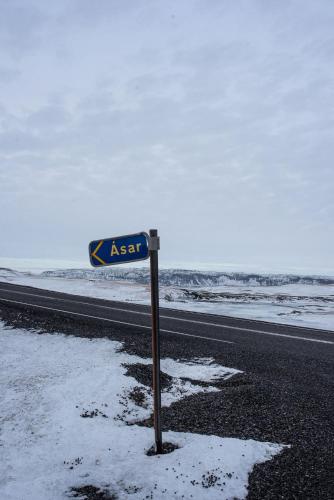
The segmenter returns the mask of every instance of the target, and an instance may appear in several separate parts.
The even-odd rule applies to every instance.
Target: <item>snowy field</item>
[[[171,454],[146,456],[153,443],[153,430],[135,424],[151,414],[152,398],[150,389],[126,374],[130,365],[147,365],[151,361],[121,351],[121,343],[104,339],[93,340],[32,332],[6,328],[0,322],[0,381],[2,398],[0,404],[1,431],[0,438],[1,461],[0,480],[0,500],[58,500],[71,497],[77,489],[91,484],[120,499],[213,499],[246,498],[248,476],[255,464],[269,460],[284,448],[278,444],[175,432],[164,433],[163,440],[179,446]],[[161,369],[172,377],[170,387],[163,392],[162,403],[168,405],[189,395],[205,391],[218,391],[216,387],[198,385],[198,381],[212,382],[232,377],[239,371],[217,365],[210,359],[196,359],[189,363],[164,358]],[[183,381],[181,376],[192,380]]]
[[[270,321],[274,322],[334,330],[334,278],[330,276],[315,276],[229,272],[230,273],[167,269],[160,269],[160,306],[173,308]],[[0,281],[4,281],[58,291],[99,298],[147,304],[151,301],[148,283],[148,267],[147,263],[135,269],[121,266],[96,270],[86,268],[74,269],[70,267],[66,269],[52,268],[50,262],[48,268],[22,261],[20,267],[17,261],[9,264],[16,264],[16,268],[0,268]]]

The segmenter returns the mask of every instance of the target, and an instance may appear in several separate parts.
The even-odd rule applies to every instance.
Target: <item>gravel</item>
[[[149,387],[151,387],[152,380],[153,376],[153,370],[152,365],[148,365],[138,363],[130,365],[124,365],[127,369],[126,375],[130,376],[136,379],[140,383]],[[166,391],[172,387],[173,377],[161,371],[160,376],[160,382],[161,390]]]
[[[102,489],[93,485],[86,485],[84,486],[71,488],[69,495],[70,498],[78,498],[81,500],[117,500],[116,496],[110,493],[108,489]]]

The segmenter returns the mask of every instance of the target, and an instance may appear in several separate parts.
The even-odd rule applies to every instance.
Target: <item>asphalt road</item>
[[[161,309],[161,355],[184,359],[195,356],[212,356],[219,363],[242,370],[243,374],[221,385],[221,392],[199,395],[187,399],[187,403],[180,402],[163,412],[163,425],[165,430],[187,431],[277,442],[292,445],[289,449],[265,464],[256,466],[250,478],[249,499],[334,499],[334,332],[207,314]],[[146,306],[77,296],[0,282],[0,317],[10,325],[89,337],[108,337],[124,341],[126,350],[144,356],[150,356],[150,309]]]

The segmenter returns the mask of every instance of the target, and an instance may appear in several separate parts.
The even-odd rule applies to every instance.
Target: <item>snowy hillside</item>
[[[238,286],[244,285],[255,286],[275,286],[296,284],[301,285],[334,285],[334,277],[306,276],[283,274],[276,274],[268,275],[264,274],[232,272],[210,272],[191,270],[167,269],[160,269],[159,274],[160,284],[166,286],[189,287],[195,287]],[[42,276],[49,277],[56,277],[70,279],[107,280],[121,280],[132,281],[143,284],[148,284],[150,277],[148,268],[131,268],[113,267],[115,268],[91,269],[93,270],[79,269],[51,270],[42,272]]]

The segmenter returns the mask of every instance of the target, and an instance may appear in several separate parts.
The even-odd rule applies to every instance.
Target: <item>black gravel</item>
[[[76,487],[71,488],[69,495],[70,498],[78,498],[81,500],[117,500],[117,496],[111,493],[110,493],[108,489],[102,489],[93,485],[86,485],[82,486]]]
[[[140,383],[149,387],[152,385],[153,371],[152,365],[149,365],[138,363],[130,365],[124,365],[127,369],[126,375],[134,378]],[[163,372],[161,372],[160,376],[160,380],[161,390],[166,391],[170,389],[173,381],[173,377]]]
[[[176,444],[167,442],[164,442],[162,446],[162,453],[160,454],[166,454],[171,453],[175,450],[179,448]],[[156,453],[155,446],[153,446],[145,453],[149,456],[153,456],[157,454]]]
[[[253,348],[208,342],[200,339],[187,339],[170,335],[162,337],[161,354],[175,359],[213,356],[218,363],[240,369],[246,373],[221,383],[221,392],[191,396],[164,409],[162,413],[163,430],[184,431],[290,444],[291,447],[264,464],[256,465],[249,479],[249,500],[267,499],[334,500],[334,362],[332,356],[326,351],[320,353],[314,344],[314,354],[308,350],[291,353],[283,350],[278,354],[274,347],[268,347],[265,353],[254,344]],[[92,320],[82,320],[65,315],[26,308],[10,307],[0,304],[0,317],[10,326],[32,329],[38,329],[42,332],[55,332],[89,338],[100,338],[105,337],[124,342],[124,349],[130,353],[146,357],[151,355],[150,333],[125,326],[119,327]],[[137,368],[136,379],[148,386],[150,376],[149,371]],[[150,418],[144,425],[151,425]]]
[[[130,392],[128,396],[130,400],[132,400],[136,405],[144,408],[148,408],[148,405],[146,395],[141,386],[135,386]]]

